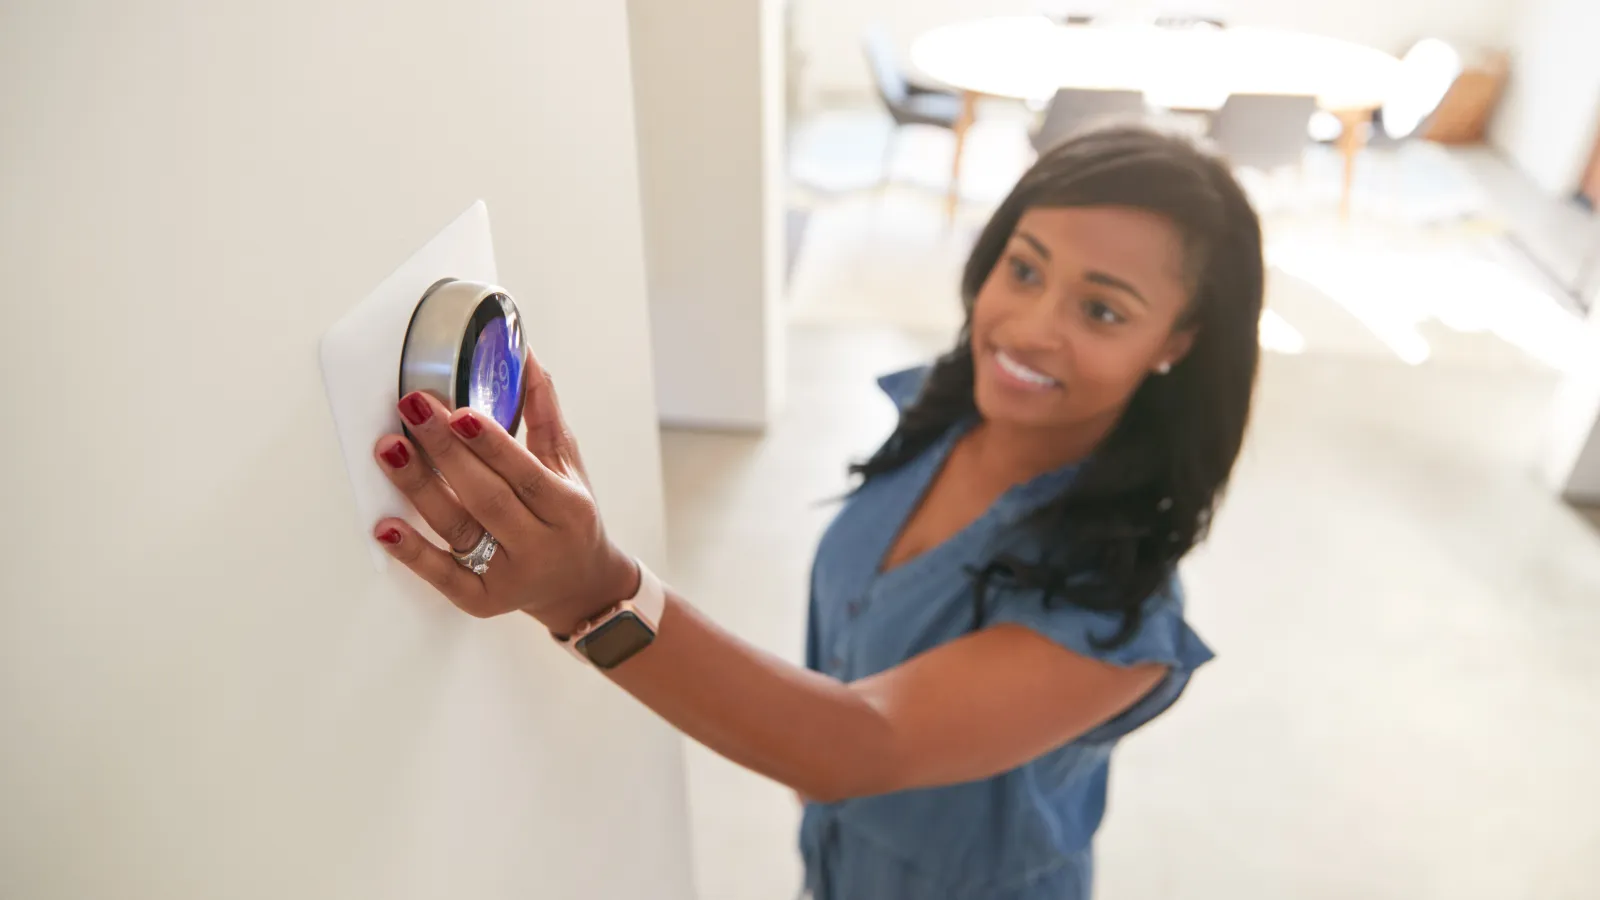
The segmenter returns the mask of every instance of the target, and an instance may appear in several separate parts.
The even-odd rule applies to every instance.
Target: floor
[[[1098,842],[1101,900],[1595,898],[1600,888],[1600,518],[1555,501],[1536,476],[1545,408],[1563,370],[1594,363],[1570,339],[1574,304],[1504,239],[1514,179],[1495,180],[1494,160],[1456,154],[1437,188],[1411,205],[1366,183],[1350,226],[1332,217],[1315,170],[1267,217],[1272,275],[1262,337],[1266,353],[1249,443],[1211,539],[1184,566],[1196,627],[1220,653],[1173,711],[1124,743],[1114,771],[1111,812]],[[787,408],[764,436],[669,431],[664,436],[673,581],[697,604],[742,636],[793,661],[800,660],[809,556],[846,482],[845,464],[869,452],[894,423],[892,409],[872,386],[873,376],[940,352],[958,324],[954,275],[1006,172],[1026,163],[997,128],[978,142],[969,194],[955,225],[944,223],[928,147],[903,148],[895,185],[851,184],[849,148],[798,149],[796,199],[811,212],[791,284]],[[690,786],[702,900],[792,898],[798,886],[797,807],[787,791],[692,747]],[[1537,218],[1538,202],[1517,194],[1517,216]],[[824,190],[801,175],[835,177]]]

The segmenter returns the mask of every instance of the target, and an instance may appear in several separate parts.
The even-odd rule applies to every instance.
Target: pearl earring
[[[1172,367],[1171,363],[1167,361],[1163,361],[1156,366],[1155,371],[1157,374],[1164,375],[1169,373]]]

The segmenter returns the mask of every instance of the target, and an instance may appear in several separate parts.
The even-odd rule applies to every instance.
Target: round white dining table
[[[1375,48],[1319,35],[1259,27],[1160,27],[1139,21],[1084,25],[1060,24],[1042,15],[979,19],[938,27],[919,36],[911,46],[910,61],[923,74],[962,92],[965,100],[958,124],[949,203],[954,210],[962,145],[980,96],[1046,101],[1060,88],[1139,90],[1153,106],[1186,111],[1214,111],[1233,93],[1310,95],[1344,123],[1339,145],[1345,157],[1345,181],[1342,208],[1347,213],[1355,158],[1367,138],[1362,123],[1383,103],[1399,76],[1400,60]]]

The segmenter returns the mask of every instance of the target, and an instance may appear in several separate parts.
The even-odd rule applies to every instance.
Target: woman
[[[376,535],[388,551],[473,616],[525,611],[570,645],[575,630],[588,637],[587,658],[685,734],[808,797],[801,837],[809,886],[817,900],[1078,899],[1091,894],[1091,841],[1104,812],[1109,754],[1120,738],[1167,709],[1211,653],[1185,623],[1175,565],[1202,537],[1240,448],[1253,389],[1263,281],[1259,221],[1226,167],[1183,141],[1134,125],[1087,132],[1047,153],[1024,175],[977,240],[962,281],[968,320],[955,347],[929,367],[896,374],[880,382],[902,410],[894,434],[855,472],[864,477],[822,539],[812,576],[807,668],[796,668],[719,629],[607,539],[547,376],[530,358],[526,449],[472,410],[449,411],[426,395],[404,397],[400,410],[440,472],[422,466],[406,437],[387,436],[376,447],[381,466],[453,548],[488,544],[487,530],[505,550],[476,575],[473,558],[435,547],[397,518],[378,523]]]

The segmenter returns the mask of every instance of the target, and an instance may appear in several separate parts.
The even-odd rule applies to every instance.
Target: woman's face
[[[1152,212],[1120,207],[1029,208],[1023,215],[976,298],[972,321],[976,406],[986,420],[1035,428],[1068,429],[1090,424],[1114,422],[1137,387],[1164,363],[1175,364],[1189,348],[1194,332],[1176,327],[1189,300],[1182,235],[1169,220]]]

